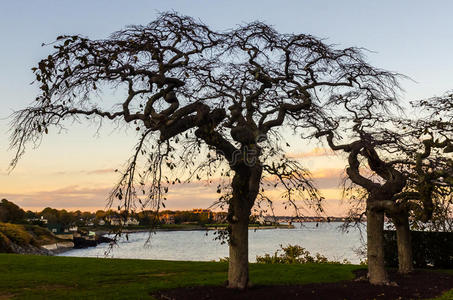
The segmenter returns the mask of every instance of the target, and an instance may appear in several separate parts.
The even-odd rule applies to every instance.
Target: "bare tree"
[[[110,197],[111,203],[119,200],[119,208],[128,211],[136,208],[137,203],[157,209],[164,204],[165,194],[172,183],[180,181],[181,170],[190,170],[189,181],[201,171],[210,176],[217,174],[227,180],[217,187],[222,199],[228,206],[229,258],[228,287],[245,289],[249,281],[248,262],[248,228],[249,216],[257,198],[269,201],[264,189],[280,187],[285,191],[283,197],[289,206],[296,207],[303,203],[319,208],[321,198],[311,183],[308,172],[297,163],[284,156],[280,131],[291,130],[306,137],[313,126],[323,128],[328,120],[323,106],[332,94],[348,91],[368,90],[382,98],[392,97],[397,84],[395,74],[375,68],[365,62],[360,49],[354,48],[336,49],[309,35],[297,34],[282,34],[258,21],[226,32],[214,32],[205,25],[190,18],[173,13],[165,13],[147,26],[131,26],[104,40],[92,40],[78,36],[60,36],[53,45],[57,50],[39,63],[34,71],[42,92],[36,99],[36,104],[16,113],[12,126],[11,147],[16,150],[13,166],[24,152],[27,142],[39,142],[43,133],[52,127],[62,127],[65,120],[88,118],[96,120],[108,119],[135,127],[140,134],[135,151]],[[98,99],[104,89],[113,89],[124,94],[124,100],[112,109]]]
[[[333,97],[332,103],[343,105],[345,113],[348,117],[342,117],[338,119],[334,130],[319,131],[317,136],[326,136],[329,146],[334,150],[346,152],[348,156],[348,166],[346,170],[349,179],[353,184],[363,188],[365,192],[358,200],[366,200],[367,234],[367,252],[370,284],[386,284],[388,281],[384,266],[383,234],[384,226],[384,213],[389,216],[396,228],[398,249],[399,272],[404,274],[413,271],[412,252],[409,218],[410,213],[418,213],[419,218],[424,222],[431,219],[434,205],[432,200],[442,192],[446,184],[443,179],[449,171],[446,167],[445,161],[435,156],[432,150],[435,147],[445,148],[448,144],[434,141],[433,137],[423,136],[422,132],[426,131],[426,127],[420,127],[420,122],[400,119],[393,119],[386,114],[382,114],[379,109],[386,106],[376,105],[380,101],[389,101],[376,99],[373,95],[368,92],[364,95],[352,94],[340,95]],[[347,137],[349,141],[339,144],[334,141],[334,134]],[[365,105],[355,103],[358,98],[367,98]],[[423,152],[419,151],[421,143]]]
[[[425,153],[419,155],[427,156],[431,155],[435,157],[435,163],[441,166],[432,177],[442,184],[443,189],[441,193],[432,198],[433,204],[429,212],[431,217],[430,224],[421,224],[418,222],[417,226],[423,228],[427,227],[431,230],[451,230],[451,226],[453,218],[451,194],[451,188],[453,184],[453,105],[453,94],[451,90],[443,95],[421,100],[413,101],[412,105],[421,115],[417,125],[418,130],[417,134],[424,137],[424,143]],[[426,216],[422,214],[422,221],[426,220]],[[433,169],[432,164],[429,168]]]

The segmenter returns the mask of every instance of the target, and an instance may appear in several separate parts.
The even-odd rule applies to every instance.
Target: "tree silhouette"
[[[361,50],[356,48],[336,49],[311,36],[302,34],[281,34],[266,24],[255,22],[224,32],[214,32],[205,25],[190,18],[173,13],[165,13],[146,26],[131,26],[115,33],[109,39],[93,40],[79,36],[61,36],[52,44],[56,51],[43,60],[33,69],[42,92],[34,105],[16,113],[13,122],[11,146],[17,152],[12,163],[14,167],[29,141],[37,144],[50,127],[62,128],[65,120],[91,119],[96,120],[108,119],[135,127],[139,133],[139,139],[134,152],[109,198],[110,204],[119,203],[118,209],[129,211],[141,206],[157,209],[164,205],[165,195],[171,185],[180,182],[183,174],[187,181],[197,179],[201,173],[224,178],[218,186],[221,204],[228,206],[229,258],[228,287],[244,289],[248,283],[248,223],[252,208],[257,200],[267,202],[266,190],[279,187],[285,191],[283,198],[288,206],[296,208],[303,203],[319,208],[321,198],[312,184],[308,172],[298,164],[285,156],[281,133],[290,130],[304,138],[310,136],[312,128],[324,128],[328,123],[327,112],[323,107],[332,95],[363,90],[379,99],[393,98],[397,85],[396,74],[375,68],[366,63]],[[124,95],[122,102],[112,108],[104,102],[101,91],[110,89]]]
[[[332,97],[332,104],[344,106],[344,113],[335,121],[332,129],[318,130],[317,137],[325,136],[332,150],[346,152],[348,159],[346,171],[347,177],[354,185],[363,189],[365,193],[352,195],[365,204],[367,224],[367,253],[370,284],[384,284],[388,282],[384,266],[384,213],[388,216],[395,226],[397,234],[399,272],[405,274],[413,270],[409,217],[410,213],[417,216],[422,222],[426,222],[432,218],[436,198],[443,196],[450,187],[449,179],[452,170],[444,156],[438,154],[434,149],[445,149],[451,146],[448,141],[438,142],[430,132],[429,124],[420,121],[393,117],[381,109],[387,107],[387,111],[395,102],[388,99],[376,99],[368,94],[353,93]],[[337,142],[341,138],[346,138],[346,142]],[[361,98],[368,101],[356,101]]]
[[[430,217],[431,221],[430,227],[434,230],[451,230],[453,225],[451,219],[452,213],[451,188],[453,184],[453,129],[452,125],[453,117],[453,94],[450,90],[443,95],[421,100],[413,101],[412,104],[415,109],[421,112],[421,116],[417,123],[418,130],[417,134],[424,137],[423,143],[425,150],[422,156],[434,156],[436,160],[432,164],[441,165],[433,173],[432,178],[443,187],[443,192],[431,199],[432,204],[426,213],[421,215],[422,221]],[[433,165],[431,165],[430,168],[433,169]],[[427,190],[431,187],[428,185]]]

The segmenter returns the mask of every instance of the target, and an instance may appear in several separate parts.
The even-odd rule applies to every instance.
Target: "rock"
[[[18,245],[14,243],[11,243],[11,247],[12,253],[21,254],[29,254],[42,255],[46,255],[50,256],[53,255],[53,252],[49,250],[42,247],[39,247],[31,245]]]
[[[50,251],[55,254],[56,253],[60,253],[70,249],[74,248],[74,243],[70,241],[66,241],[68,242],[59,242],[42,246],[42,248],[43,248]]]
[[[81,237],[74,237],[74,248],[79,248],[94,247],[101,243],[109,243],[114,241],[113,239],[103,236],[97,236],[93,239],[84,237],[83,236]]]
[[[74,237],[73,241],[74,243],[74,248],[77,249],[97,246],[97,243],[95,239],[87,239],[83,237]]]

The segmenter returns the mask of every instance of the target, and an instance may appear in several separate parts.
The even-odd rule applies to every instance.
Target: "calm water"
[[[249,260],[254,263],[257,255],[272,254],[282,245],[299,245],[307,249],[313,255],[318,252],[329,258],[338,260],[347,259],[353,263],[359,263],[360,259],[354,251],[362,245],[359,229],[352,228],[346,233],[339,229],[340,223],[319,223],[318,228],[315,223],[304,223],[303,225],[295,224],[296,229],[275,229],[249,230]],[[108,256],[118,258],[177,260],[209,261],[228,256],[228,246],[215,239],[214,231],[164,231],[152,234],[150,244],[144,245],[150,233],[134,233],[129,235],[129,241],[121,240],[118,247],[114,248]],[[81,249],[76,249],[60,254],[60,256],[95,257],[105,257],[105,252],[108,248],[108,244],[101,244],[96,247]]]

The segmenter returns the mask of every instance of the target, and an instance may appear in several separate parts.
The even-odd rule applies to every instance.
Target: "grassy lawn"
[[[160,289],[197,285],[221,285],[227,278],[227,264],[215,262],[184,262],[141,260],[83,258],[55,257],[0,254],[0,300],[9,296],[20,299],[55,299],[70,298],[111,299],[134,299],[149,298],[149,294]],[[275,265],[251,264],[251,275],[253,284],[297,284],[352,279],[353,275],[351,271],[359,266],[343,265]]]
[[[216,262],[201,262],[110,259],[35,256],[8,254],[0,254],[0,299],[75,299],[150,299],[149,294],[158,290],[185,286],[204,285],[220,285],[226,280],[227,272],[227,264]],[[250,271],[251,280],[255,284],[300,284],[316,282],[329,282],[352,279],[352,271],[362,267],[353,265],[308,264],[304,265],[281,265],[251,264]]]

